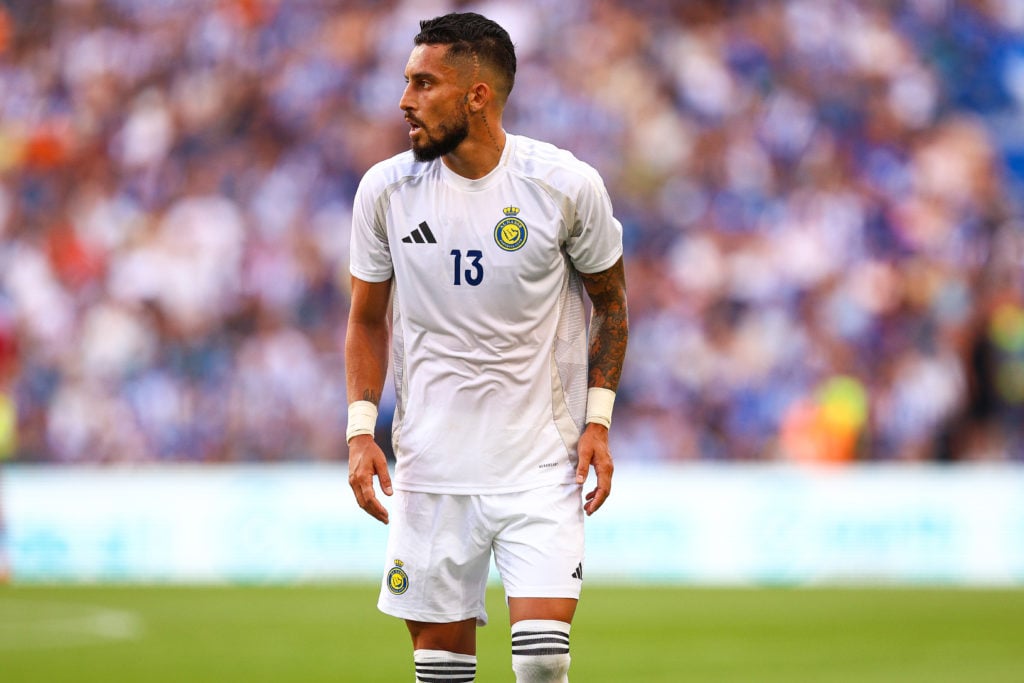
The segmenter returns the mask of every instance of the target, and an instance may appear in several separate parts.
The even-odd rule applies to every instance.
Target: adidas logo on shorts
[[[583,575],[582,563],[579,563],[577,567],[572,574],[571,577],[582,581]]]

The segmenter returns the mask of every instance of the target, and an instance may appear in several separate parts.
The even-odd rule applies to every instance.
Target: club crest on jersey
[[[527,225],[517,217],[520,209],[512,205],[503,209],[505,217],[498,222],[494,230],[494,238],[498,246],[505,251],[516,251],[522,248],[526,242],[528,235]]]
[[[395,566],[387,573],[387,586],[389,591],[397,596],[403,594],[408,590],[409,584],[409,577],[403,568],[404,564],[401,560],[397,559],[394,562]]]

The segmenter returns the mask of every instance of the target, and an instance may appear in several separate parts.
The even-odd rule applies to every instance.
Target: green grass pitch
[[[571,680],[580,683],[782,682],[1017,683],[1024,680],[1024,590],[864,588],[719,588],[586,586],[573,630]],[[411,650],[403,624],[375,611],[376,588],[368,585],[304,585],[291,587],[11,586],[0,588],[0,679],[5,683],[248,682],[315,682],[388,683],[412,681]],[[488,594],[491,624],[479,631],[479,683],[512,682],[507,616],[499,589]]]

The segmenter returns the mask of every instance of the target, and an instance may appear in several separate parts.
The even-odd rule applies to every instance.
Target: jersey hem
[[[516,493],[554,486],[570,484],[576,484],[575,477],[575,470],[562,478],[556,479],[548,479],[517,483],[487,486],[483,485],[461,484],[457,486],[408,482],[393,479],[392,484],[394,489],[408,492],[449,495],[482,495]]]

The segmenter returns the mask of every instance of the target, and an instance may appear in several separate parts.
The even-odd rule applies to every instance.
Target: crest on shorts
[[[506,217],[498,222],[494,230],[494,239],[498,246],[505,251],[516,251],[523,247],[528,237],[528,230],[526,224],[517,217],[520,209],[512,205],[502,209]]]
[[[397,559],[394,561],[395,566],[387,573],[387,585],[388,589],[392,594],[399,595],[403,594],[408,590],[409,584],[409,577],[403,568],[404,564],[401,560]]]

